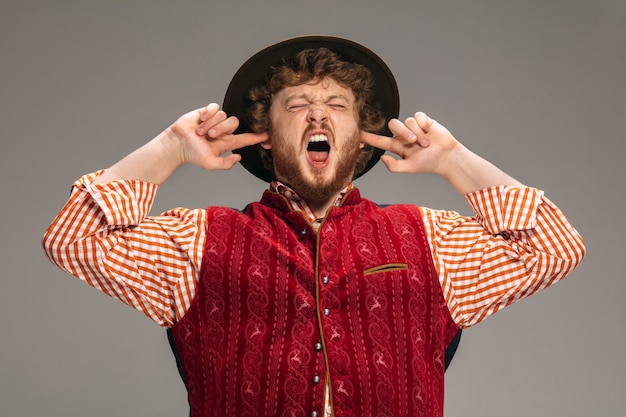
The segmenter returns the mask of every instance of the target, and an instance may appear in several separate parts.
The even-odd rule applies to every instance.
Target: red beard
[[[352,179],[360,149],[360,136],[358,130],[343,143],[341,148],[334,147],[332,151],[338,154],[339,160],[335,162],[336,169],[333,176],[328,179],[324,179],[324,174],[321,170],[317,172],[313,171],[313,175],[306,175],[299,163],[297,148],[283,145],[288,140],[281,136],[272,136],[272,151],[275,175],[277,179],[295,191],[301,198],[310,203],[324,202],[333,197],[347,186]],[[331,131],[327,126],[321,126],[326,130]],[[307,132],[313,128],[309,127]]]

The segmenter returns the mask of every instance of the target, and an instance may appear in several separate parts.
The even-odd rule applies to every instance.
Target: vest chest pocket
[[[408,265],[403,263],[392,263],[380,265],[367,269],[363,272],[364,276],[367,276],[379,273],[394,271],[402,271],[408,269]]]

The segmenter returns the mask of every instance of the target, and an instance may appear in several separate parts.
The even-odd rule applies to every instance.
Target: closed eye
[[[303,109],[308,105],[306,104],[292,104],[287,107],[288,111],[297,111]]]

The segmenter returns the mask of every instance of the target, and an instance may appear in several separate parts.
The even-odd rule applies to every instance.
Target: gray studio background
[[[581,267],[564,282],[510,308],[465,332],[458,354],[446,375],[446,416],[618,416],[626,410],[625,306],[624,254],[626,69],[626,1],[369,1],[365,0],[300,2],[288,1],[18,1],[0,2],[0,217],[2,238],[0,242],[0,415],[10,417],[187,416],[186,396],[166,340],[165,331],[131,309],[106,297],[48,264],[40,245],[41,235],[68,196],[70,184],[84,173],[108,166],[148,140],[185,112],[222,98],[231,76],[251,54],[271,43],[299,34],[320,33],[346,36],[366,44],[381,55],[396,74],[401,93],[402,117],[423,109],[451,130],[463,143],[524,182],[542,188],[564,210],[586,239],[589,255]],[[208,173],[195,168],[183,168],[160,190],[154,212],[175,206],[200,207],[217,204],[240,207],[258,198],[265,185],[238,167],[228,173]],[[470,213],[464,201],[443,181],[432,176],[391,175],[380,165],[356,183],[367,196],[381,203],[407,202]]]

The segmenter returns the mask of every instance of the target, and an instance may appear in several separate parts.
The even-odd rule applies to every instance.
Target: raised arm
[[[381,136],[366,132],[362,132],[361,138],[363,142],[397,154],[401,159],[397,159],[385,154],[381,159],[391,172],[412,173],[434,173],[442,176],[460,193],[464,195],[478,190],[500,185],[517,186],[522,186],[522,184],[502,171],[491,163],[474,153],[461,144],[446,128],[422,112],[418,112],[412,117],[407,118],[404,123],[394,119],[389,122],[389,127],[394,136],[390,137]]]
[[[151,141],[130,154],[108,169],[84,176],[74,184],[70,198],[45,232],[42,242],[45,253],[55,265],[92,286],[140,311],[163,326],[171,325],[184,314],[193,295],[196,277],[200,267],[206,224],[205,211],[179,208],[158,216],[148,216],[159,185],[168,179],[177,167],[186,163],[196,164],[208,170],[229,169],[240,159],[238,155],[224,155],[233,149],[264,140],[265,134],[232,135],[238,124],[237,118],[228,118],[215,103],[203,108],[187,113]]]
[[[236,117],[228,117],[214,102],[201,109],[194,110],[181,116],[170,126],[150,141],[115,164],[95,180],[93,184],[100,184],[118,180],[139,180],[159,185],[165,182],[178,167],[188,163],[197,165],[208,170],[227,170],[233,167],[241,157],[236,154],[226,154],[234,149],[261,142],[267,139],[267,133],[257,134],[250,133],[237,135],[233,133],[240,123]]]
[[[423,209],[424,219],[440,281],[451,312],[458,324],[465,327],[475,324],[504,307],[558,281],[574,270],[580,263],[585,255],[584,241],[562,212],[540,190],[525,186],[489,162],[475,154],[459,143],[447,129],[423,113],[417,113],[403,123],[395,119],[389,122],[392,138],[362,132],[362,141],[394,153],[400,158],[384,155],[382,159],[390,172],[417,173],[421,172],[438,174],[447,179],[456,190],[465,196],[476,214],[468,218],[452,212]]]

